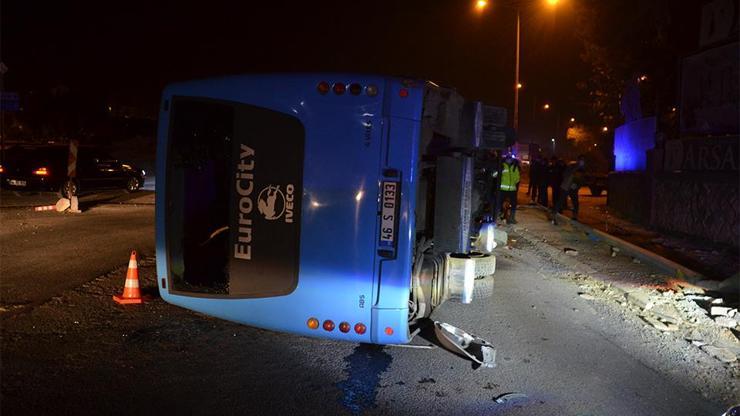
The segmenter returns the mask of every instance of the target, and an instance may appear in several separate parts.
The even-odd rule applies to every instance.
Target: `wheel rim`
[[[138,180],[135,178],[130,178],[128,184],[128,190],[130,191],[134,191],[138,189]]]

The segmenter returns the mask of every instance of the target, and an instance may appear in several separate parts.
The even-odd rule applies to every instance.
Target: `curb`
[[[623,253],[638,259],[643,262],[657,268],[674,276],[678,279],[694,285],[698,282],[707,279],[703,275],[691,269],[659,255],[607,233],[593,228],[558,213],[558,220],[569,224],[576,229],[592,236],[599,240],[603,240],[614,246],[619,248]],[[546,209],[540,205],[538,205],[542,209]]]

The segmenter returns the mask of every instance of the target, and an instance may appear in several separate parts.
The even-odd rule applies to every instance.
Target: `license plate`
[[[16,186],[25,186],[27,185],[27,181],[23,180],[19,180],[9,179],[8,181],[9,185]]]
[[[382,182],[382,200],[380,242],[381,246],[394,246],[395,241],[397,217],[397,212],[399,197],[399,186],[398,182]]]

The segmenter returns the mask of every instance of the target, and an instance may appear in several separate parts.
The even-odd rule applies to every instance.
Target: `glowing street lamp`
[[[576,119],[573,117],[571,117],[570,120],[571,123],[575,123]]]
[[[523,88],[523,84],[519,83],[518,82],[516,86],[517,88],[518,89],[519,89]]]
[[[550,105],[548,104],[544,104],[543,108],[544,110],[548,110],[550,109]]]
[[[521,23],[520,8],[517,1],[516,11],[517,9],[516,34],[516,48],[515,61],[514,104],[513,127],[516,132],[519,128],[519,90],[523,88],[519,80],[520,72],[520,65]],[[488,4],[488,0],[476,0],[475,5],[477,12],[482,13]],[[546,0],[547,3],[551,8],[555,8],[558,4],[560,0]]]
[[[602,126],[602,131],[604,132],[608,132],[609,130],[610,129],[606,126],[604,126],[603,128]]]

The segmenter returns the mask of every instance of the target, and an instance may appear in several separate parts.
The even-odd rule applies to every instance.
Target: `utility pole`
[[[520,10],[517,6],[516,42],[515,74],[515,80],[514,87],[515,91],[514,102],[514,109],[513,126],[516,133],[518,133],[519,125],[519,107],[520,63]]]

